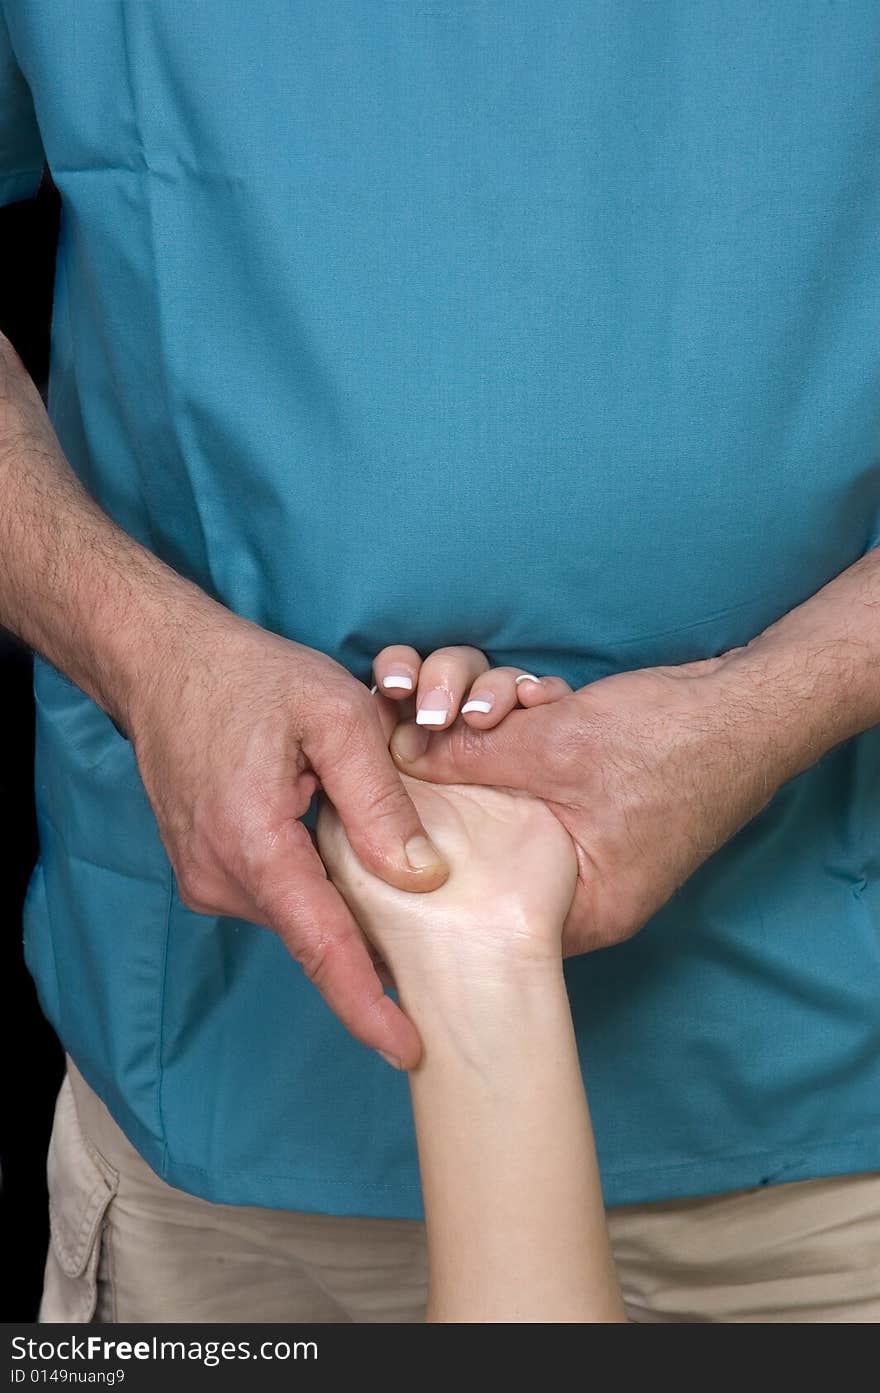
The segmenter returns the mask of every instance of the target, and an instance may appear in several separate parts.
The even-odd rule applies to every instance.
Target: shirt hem
[[[328,1178],[325,1174],[207,1169],[173,1158],[164,1139],[150,1132],[124,1103],[76,1061],[89,1086],[98,1094],[125,1135],[155,1173],[170,1186],[213,1203],[367,1218],[423,1219],[421,1188],[408,1182],[382,1183]],[[702,1197],[801,1181],[880,1171],[880,1134],[879,1130],[860,1138],[805,1147],[788,1146],[749,1153],[616,1169],[607,1166],[603,1172],[604,1201],[609,1208]]]

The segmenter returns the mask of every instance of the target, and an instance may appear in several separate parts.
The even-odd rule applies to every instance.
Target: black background
[[[48,1233],[45,1157],[55,1097],[63,1074],[63,1056],[55,1035],[42,1017],[22,954],[21,911],[26,886],[38,851],[33,795],[33,712],[31,656],[22,645],[0,628],[0,807],[3,819],[0,837],[0,1040],[0,1161],[3,1183],[0,1199],[0,1277],[4,1288],[0,1302],[0,1320],[33,1321],[39,1301]],[[11,340],[43,393],[48,373],[50,315],[59,215],[59,197],[47,174],[36,198],[0,209],[0,330]],[[3,474],[0,466],[0,509],[3,505]]]

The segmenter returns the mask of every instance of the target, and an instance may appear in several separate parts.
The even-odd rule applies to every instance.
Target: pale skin
[[[318,826],[318,847],[334,881],[389,968],[423,1045],[422,1059],[410,1075],[426,1216],[429,1269],[428,1321],[613,1322],[626,1320],[607,1233],[593,1140],[562,971],[561,930],[576,886],[577,862],[571,838],[539,799],[482,787],[436,787],[410,780],[406,784],[424,824],[451,868],[447,882],[430,894],[416,896],[388,885],[362,867],[332,806],[323,799]]]
[[[565,951],[577,952],[629,938],[706,858],[765,805],[779,786],[841,741],[880,722],[880,551],[871,551],[741,649],[703,663],[618,674],[542,705],[521,682],[518,704],[497,726],[479,710],[457,715],[428,736],[426,728],[404,720],[388,748],[368,689],[330,657],[245,621],[215,601],[123,531],[85,492],[68,466],[40,399],[10,344],[0,335],[0,621],[90,695],[128,735],[184,902],[196,911],[245,917],[276,932],[357,1038],[412,1068],[422,1048],[413,1024],[384,992],[364,939],[299,820],[318,784],[334,802],[363,865],[401,889],[433,891],[448,870],[427,839],[399,771],[432,781],[522,788],[543,800],[573,838],[579,877],[565,927]],[[430,739],[431,749],[417,755],[415,737]]]

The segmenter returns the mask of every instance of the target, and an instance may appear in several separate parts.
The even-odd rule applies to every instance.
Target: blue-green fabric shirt
[[[330,654],[364,682],[383,644],[476,644],[489,658],[583,683],[622,669],[702,658],[748,640],[880,541],[880,7],[875,0],[665,0],[250,0],[0,0],[0,190],[8,201],[34,193],[44,155],[63,198],[48,405],[71,465],[110,514],[135,536],[242,616]],[[172,1184],[217,1201],[369,1215],[417,1216],[421,1203],[406,1080],[350,1039],[273,935],[247,922],[196,915],[182,906],[129,745],[87,697],[43,661],[37,661],[39,861],[26,904],[26,950],[45,1010],[82,1071],[149,1162]],[[789,785],[628,944],[571,962],[566,968],[609,1203],[659,1199],[880,1167],[880,736],[853,739]]]

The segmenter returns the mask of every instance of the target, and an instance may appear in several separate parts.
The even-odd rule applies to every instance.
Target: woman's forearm
[[[451,971],[439,966],[402,977],[400,998],[420,1031],[425,1053],[411,1080],[427,1224],[430,1273],[429,1321],[615,1322],[625,1320],[607,1235],[597,1164],[561,963],[541,962],[491,967],[459,961]]]
[[[562,968],[560,938],[578,874],[574,845],[554,813],[537,799],[490,787],[436,787],[406,778],[406,788],[451,868],[448,880],[434,892],[416,896],[389,886],[361,867],[338,816],[325,801],[318,819],[318,842],[325,865],[393,974],[402,1004],[418,1030],[423,1048],[421,1062],[410,1075],[428,1233],[429,1290],[428,1320],[450,1322],[614,1322],[626,1320],[608,1240],[595,1152]]]

